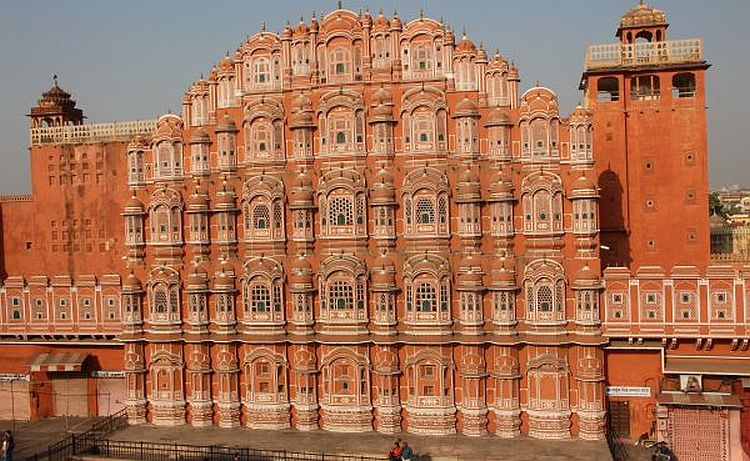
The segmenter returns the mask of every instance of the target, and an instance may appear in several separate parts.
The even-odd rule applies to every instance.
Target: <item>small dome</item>
[[[222,190],[218,192],[215,201],[217,208],[223,208],[225,209],[230,208],[234,208],[236,204],[236,195],[234,190],[230,184],[225,181],[223,184]]]
[[[400,30],[402,27],[402,23],[399,17],[397,12],[395,12],[393,17],[390,22],[390,25],[391,29],[396,29]]]
[[[292,104],[292,111],[307,110],[312,110],[312,105],[311,101],[307,95],[301,93],[293,99]]]
[[[477,61],[487,61],[487,54],[483,47],[480,44],[480,48],[478,48],[477,53]]]
[[[220,121],[215,130],[217,133],[222,132],[228,132],[237,133],[238,129],[234,121],[230,118],[228,114],[225,114],[222,120]]]
[[[296,128],[315,127],[315,125],[312,113],[308,111],[301,111],[292,115],[289,123],[290,128]]]
[[[473,117],[479,117],[479,113],[477,105],[470,98],[464,97],[456,106],[456,111],[453,117],[464,117],[468,116]]]
[[[474,43],[469,39],[467,35],[464,34],[462,38],[455,49],[460,52],[468,52],[475,51],[476,47]]]
[[[186,290],[208,290],[208,278],[206,273],[203,269],[199,267],[195,267],[193,271],[189,273],[189,274],[186,280]]]
[[[622,17],[620,21],[620,28],[644,27],[651,26],[666,26],[666,16],[663,11],[648,5],[640,4],[639,5],[627,11]]]
[[[461,202],[477,200],[481,198],[481,189],[478,175],[469,168],[468,167],[459,174],[457,182],[457,201]]]
[[[455,43],[455,36],[452,30],[450,29],[449,29],[445,31],[444,39],[444,43],[447,44],[451,44],[451,45]]]
[[[385,88],[386,87],[381,86],[380,88],[373,93],[372,98],[373,105],[388,104],[392,104],[392,95],[390,91]]]
[[[501,198],[506,197],[513,198],[513,185],[512,178],[501,170],[491,177],[489,188],[490,195],[496,198]]]
[[[189,141],[189,144],[210,144],[211,140],[207,131],[202,127],[198,127],[193,133]]]
[[[282,36],[286,39],[288,39],[292,37],[293,33],[293,31],[289,22],[287,20],[287,22],[282,32]]]
[[[200,186],[197,186],[195,191],[188,197],[187,201],[187,205],[189,209],[209,209],[209,199],[207,194],[202,190]]]
[[[214,278],[214,289],[222,291],[232,291],[235,287],[235,274],[234,267],[229,262],[225,260],[219,266]]]
[[[312,184],[307,174],[303,171],[301,171],[292,182],[290,206],[293,208],[310,208],[313,204],[313,193]]]
[[[55,75],[55,80],[53,86],[47,91],[43,93],[41,98],[37,102],[38,106],[42,108],[71,109],[75,108],[75,101],[71,100],[71,95],[59,87],[57,83],[57,78]]]
[[[301,17],[300,16],[300,20],[294,30],[294,36],[296,37],[305,35],[308,33],[309,29],[306,24],[303,18]]]
[[[575,273],[574,280],[573,284],[579,286],[588,286],[597,285],[600,280],[599,276],[587,265],[585,265],[579,270]]]
[[[311,21],[309,29],[312,32],[318,32],[319,28],[319,24],[317,19],[314,14],[313,17],[312,16]]]
[[[134,292],[138,292],[142,291],[142,284],[139,278],[131,271],[123,283],[122,287],[124,291],[132,293]]]
[[[234,70],[234,63],[232,59],[230,58],[228,54],[220,61],[219,66],[219,70],[223,72],[229,72]]]
[[[496,107],[490,114],[486,123],[485,124],[486,127],[497,126],[512,126],[513,123],[507,111],[500,108]]]
[[[370,269],[372,282],[374,286],[387,287],[395,287],[395,275],[396,273],[393,258],[386,254],[381,254],[372,264]]]
[[[470,286],[482,286],[482,279],[483,271],[481,266],[481,262],[478,258],[471,254],[467,254],[459,261],[458,276],[458,281],[459,285]]]
[[[373,205],[379,205],[396,204],[395,189],[392,176],[388,170],[382,167],[376,176],[371,188],[371,201]]]
[[[571,186],[571,190],[575,193],[576,192],[597,192],[597,187],[593,180],[592,180],[583,174],[575,180],[574,180]]]
[[[137,198],[134,193],[128,200],[125,205],[124,209],[126,214],[130,215],[137,214],[141,214],[145,213],[145,208],[143,203]]]
[[[312,267],[307,257],[305,256],[299,256],[293,260],[291,264],[289,278],[290,284],[295,285],[312,286]]]
[[[492,266],[491,273],[492,285],[499,288],[516,288],[516,283],[514,265],[513,261],[511,259],[503,257],[492,257]]]
[[[387,18],[386,18],[381,10],[375,20],[373,26],[374,29],[379,30],[383,30],[388,28],[389,26],[389,22]]]

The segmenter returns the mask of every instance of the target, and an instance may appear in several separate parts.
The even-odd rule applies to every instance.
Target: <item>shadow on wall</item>
[[[601,243],[600,256],[603,268],[610,266],[629,266],[632,261],[631,249],[629,244],[624,197],[624,188],[618,174],[608,168],[600,174],[597,182],[600,196],[599,201],[600,233]]]

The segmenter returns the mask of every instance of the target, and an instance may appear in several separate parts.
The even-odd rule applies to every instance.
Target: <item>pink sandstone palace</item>
[[[538,85],[521,93],[519,71],[500,54],[493,55],[431,18],[408,20],[341,9],[273,32],[255,33],[186,90],[180,115],[166,114],[157,120],[88,125],[70,95],[55,84],[30,111],[31,195],[1,197],[2,283],[0,290],[0,416],[30,419],[53,415],[104,415],[125,408],[131,423],[283,429],[510,437],[602,439],[606,428],[632,438],[646,432],[669,443],[683,460],[746,460],[750,449],[750,266],[710,259],[704,60],[701,39],[668,40],[665,13],[641,4],[621,17],[614,44],[590,46],[580,84],[585,103],[564,116],[554,92]]]

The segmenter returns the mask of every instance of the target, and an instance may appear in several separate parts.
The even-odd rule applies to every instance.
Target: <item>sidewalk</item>
[[[374,432],[358,434],[346,434],[321,431],[303,432],[294,430],[274,431],[251,430],[243,427],[235,429],[179,427],[159,427],[151,425],[129,426],[110,436],[111,440],[247,447],[262,450],[276,450],[322,452],[334,454],[349,454],[374,456],[384,459],[396,439],[400,438],[408,442],[419,456],[419,461],[459,461],[470,460],[501,461],[505,460],[522,461],[542,460],[549,461],[571,461],[575,460],[612,461],[605,441],[592,442],[575,439],[559,441],[547,441],[528,438],[502,439],[495,437],[476,438],[457,435],[449,436],[421,436],[405,433],[394,435],[385,435]]]
[[[38,420],[34,422],[16,421],[15,428],[11,420],[0,420],[0,434],[8,429],[12,430],[16,441],[16,448],[14,452],[14,460],[23,460],[41,451],[46,450],[49,445],[56,443],[71,433],[80,433],[89,430],[94,422],[101,418],[67,417],[53,417]]]

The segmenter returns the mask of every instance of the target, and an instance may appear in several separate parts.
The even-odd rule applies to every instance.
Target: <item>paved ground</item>
[[[55,443],[72,433],[79,433],[88,430],[97,418],[58,417],[54,418],[48,418],[33,422],[14,422],[0,419],[0,433],[9,429],[13,431],[16,442],[16,449],[14,453],[14,460],[23,460],[45,449],[50,445]]]
[[[474,438],[463,436],[426,437],[403,433],[396,436],[383,435],[378,433],[350,434],[331,433],[323,431],[303,432],[294,430],[276,431],[263,431],[244,428],[231,429],[209,428],[200,429],[187,426],[173,428],[142,425],[129,427],[109,436],[113,440],[142,441],[205,445],[233,446],[269,450],[305,451],[376,456],[385,459],[386,455],[396,438],[401,438],[407,441],[420,456],[420,461],[458,461],[471,460],[502,461],[506,460],[521,461],[543,460],[548,461],[571,461],[575,460],[598,461],[612,461],[605,441],[587,442],[574,439],[562,441],[545,441],[527,438],[506,440],[495,437]]]

